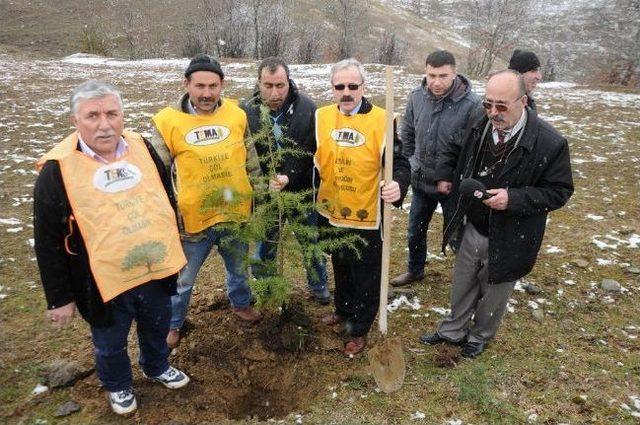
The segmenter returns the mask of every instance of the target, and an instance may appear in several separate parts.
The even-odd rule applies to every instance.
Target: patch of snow
[[[46,386],[39,383],[38,383],[34,389],[32,390],[31,394],[36,395],[43,393],[49,390],[50,389]]]
[[[417,297],[413,297],[413,301],[409,301],[405,294],[395,299],[386,307],[389,312],[394,312],[403,305],[405,305],[409,308],[413,310],[419,310],[421,307],[420,301]]]

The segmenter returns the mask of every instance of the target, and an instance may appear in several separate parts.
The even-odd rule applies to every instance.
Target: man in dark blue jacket
[[[403,286],[422,279],[427,255],[426,235],[429,224],[438,203],[442,203],[449,193],[453,176],[449,176],[438,182],[434,173],[442,152],[460,136],[468,121],[470,113],[479,103],[479,99],[471,90],[471,83],[467,78],[457,73],[455,58],[450,52],[440,50],[429,54],[426,60],[426,76],[419,87],[410,94],[401,131],[404,155],[410,159],[412,195],[408,229],[408,241],[409,255],[407,272],[400,275],[391,280],[391,286]]]
[[[553,127],[539,118],[534,110],[528,108],[525,84],[522,75],[512,70],[504,70],[493,75],[488,81],[483,106],[486,114],[474,114],[465,133],[461,153],[449,155],[435,175],[449,175],[454,168],[453,175],[457,176],[453,183],[452,196],[456,200],[454,213],[447,214],[442,250],[456,233],[461,243],[456,255],[451,293],[451,312],[439,325],[435,333],[429,333],[420,337],[421,342],[431,345],[443,342],[462,345],[462,357],[473,358],[482,353],[487,342],[495,336],[516,281],[529,273],[534,266],[543,238],[548,212],[562,207],[574,192],[568,142]],[[477,190],[470,197],[459,194],[460,182],[467,178],[478,180],[488,189],[489,199]]]

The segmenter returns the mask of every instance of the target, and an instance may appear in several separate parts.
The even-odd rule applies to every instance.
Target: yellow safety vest
[[[336,104],[316,109],[316,132],[317,148],[314,159],[321,178],[317,199],[319,213],[328,219],[333,226],[361,229],[377,229],[380,224],[380,184],[382,172],[381,160],[385,144],[385,111],[375,105],[369,113],[350,116],[345,115],[340,112]]]
[[[190,114],[168,107],[157,113],[152,119],[173,157],[177,168],[176,196],[180,213],[183,219],[186,232],[197,233],[221,222],[243,222],[250,216],[252,190],[246,170],[247,151],[244,139],[247,123],[246,113],[232,102],[225,99],[213,114]]]
[[[176,273],[187,263],[181,245],[174,212],[152,159],[140,134],[124,131],[123,136],[128,144],[128,152],[116,161],[106,165],[78,151],[78,133],[73,133],[37,161],[39,170],[47,160],[55,160],[59,163],[64,186],[72,209],[72,217],[77,223],[87,250],[91,270],[102,298],[106,302],[132,288],[156,279],[161,279]]]

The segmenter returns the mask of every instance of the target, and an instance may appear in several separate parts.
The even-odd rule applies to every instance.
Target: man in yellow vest
[[[317,148],[314,159],[320,178],[317,201],[321,225],[345,228],[353,234],[359,235],[368,245],[360,250],[360,259],[351,250],[346,248],[332,253],[335,287],[335,312],[322,317],[323,323],[332,326],[343,322],[351,338],[345,344],[344,355],[351,356],[360,353],[366,345],[366,336],[377,314],[380,294],[382,239],[381,229],[382,211],[382,201],[400,206],[410,182],[410,164],[402,154],[399,140],[394,140],[394,153],[385,152],[385,111],[369,102],[364,96],[365,71],[362,65],[354,59],[347,59],[333,65],[331,69],[331,84],[335,104],[319,108],[316,113],[316,132]],[[382,182],[384,154],[394,154],[393,182]]]
[[[136,320],[140,355],[139,359],[144,375],[172,389],[183,387],[190,381],[186,374],[168,365],[169,350],[166,340],[171,313],[171,294],[175,292],[177,273],[187,263],[180,244],[175,213],[167,193],[169,186],[162,163],[151,147],[139,134],[123,130],[122,98],[113,85],[97,81],[89,81],[75,88],[71,100],[71,119],[77,130],[41,158],[36,164],[40,171],[34,190],[34,231],[36,255],[48,306],[47,316],[55,324],[62,326],[70,322],[77,309],[91,327],[97,374],[107,392],[110,406],[117,414],[128,414],[137,409],[137,403],[133,392],[131,364],[127,352],[127,339],[132,321]]]
[[[177,107],[164,108],[153,117],[155,129],[151,142],[173,178],[173,186],[178,206],[182,243],[188,264],[179,274],[177,293],[172,299],[171,329],[167,337],[168,346],[175,347],[181,338],[179,332],[184,323],[197,273],[215,244],[225,264],[227,292],[234,313],[242,320],[253,322],[260,320],[260,314],[251,307],[251,291],[247,281],[247,259],[248,244],[236,237],[224,223],[241,223],[247,220],[251,212],[252,192],[249,176],[260,177],[260,168],[255,146],[246,146],[247,120],[246,113],[233,102],[223,98],[224,74],[219,63],[207,55],[198,53],[191,61],[185,72],[184,86],[187,92],[181,98]]]

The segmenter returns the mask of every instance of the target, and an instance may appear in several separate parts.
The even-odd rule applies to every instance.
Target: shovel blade
[[[394,392],[400,388],[404,381],[406,370],[405,361],[401,341],[399,337],[393,337],[391,338],[384,338],[382,342],[378,344],[368,351],[368,356],[370,367],[377,385],[383,392],[388,393]]]

